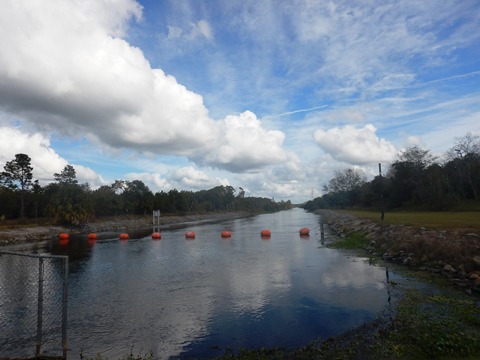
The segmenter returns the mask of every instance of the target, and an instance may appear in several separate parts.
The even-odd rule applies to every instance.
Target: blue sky
[[[89,0],[75,1],[7,0],[2,6],[0,22],[0,166],[19,152],[27,153],[31,157],[35,176],[45,185],[67,164],[74,165],[80,182],[88,182],[94,188],[120,179],[144,181],[152,191],[197,190],[223,185],[245,188],[247,195],[302,202],[318,195],[336,170],[356,167],[373,177],[381,161],[386,167],[406,146],[419,145],[440,157],[468,132],[480,135],[480,5],[478,1],[307,1],[223,1],[205,0],[177,1]]]

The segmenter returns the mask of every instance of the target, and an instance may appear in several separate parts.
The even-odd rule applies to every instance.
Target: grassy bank
[[[319,348],[311,347],[309,351],[311,358],[328,359],[367,359],[371,358],[386,359],[458,359],[462,358],[475,359],[480,358],[480,300],[478,296],[470,296],[461,291],[453,289],[450,279],[423,271],[413,270],[409,267],[400,267],[399,271],[429,283],[434,283],[436,287],[419,289],[406,289],[396,308],[393,319],[380,319],[350,334],[328,340]],[[384,224],[427,228],[436,230],[445,229],[468,229],[476,232],[480,227],[480,212],[396,212],[386,214]],[[362,232],[350,231],[348,235],[330,244],[332,248],[364,251],[372,239]],[[357,211],[340,211],[339,214],[381,222],[379,212]],[[402,247],[402,240],[400,236],[397,241],[397,246]],[[355,223],[354,219],[346,222]]]
[[[452,212],[410,211],[399,211],[397,212],[386,212],[384,218],[384,223],[395,225],[422,226],[427,228],[436,229],[444,228],[445,229],[460,228],[469,229],[480,229],[480,211],[460,211]],[[357,210],[339,210],[338,213],[350,214],[360,218],[364,218],[380,222],[380,212]]]

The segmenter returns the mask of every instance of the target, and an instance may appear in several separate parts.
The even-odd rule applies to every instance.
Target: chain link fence
[[[68,275],[68,256],[39,255],[0,251],[0,358],[40,357],[61,357],[66,358],[67,344],[67,297]]]

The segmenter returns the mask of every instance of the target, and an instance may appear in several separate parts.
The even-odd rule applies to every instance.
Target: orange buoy
[[[195,232],[191,231],[187,231],[186,233],[185,231],[185,237],[188,239],[194,239],[195,237]]]
[[[305,228],[301,228],[299,231],[300,235],[309,235],[310,231],[311,230],[307,227],[303,227]]]
[[[126,233],[121,233],[119,236],[120,239],[123,240],[127,240],[129,239],[129,235]]]
[[[60,239],[63,240],[68,240],[69,238],[69,234],[65,233],[60,233],[59,236]]]
[[[230,231],[222,231],[221,233],[221,237],[224,238],[228,238],[232,236],[232,232]]]
[[[97,238],[97,234],[95,233],[91,233],[87,235],[87,239],[92,240],[96,240]]]
[[[67,246],[69,242],[69,238],[68,237],[66,238],[60,238],[59,243],[62,246]]]
[[[161,239],[161,233],[159,232],[153,232],[152,235],[152,239]]]
[[[97,241],[97,238],[88,238],[87,241],[88,245],[91,246],[95,245]]]
[[[271,231],[267,229],[261,230],[261,233],[260,233],[262,237],[270,237],[271,235]]]

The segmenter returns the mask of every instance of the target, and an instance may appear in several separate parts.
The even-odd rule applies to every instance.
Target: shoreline
[[[314,213],[320,214],[331,231],[339,237],[344,238],[352,234],[359,234],[365,238],[366,244],[363,249],[373,257],[379,258],[388,263],[392,263],[403,266],[411,270],[417,270],[427,273],[438,274],[448,279],[455,288],[461,289],[468,294],[476,293],[480,295],[480,236],[468,229],[447,229],[429,230],[424,227],[401,225],[394,225],[386,223],[382,223],[348,214],[330,210],[319,210]]]
[[[288,350],[279,348],[254,349],[244,352],[252,358],[260,357],[281,359],[296,358],[310,359],[319,358],[356,358],[360,359],[375,358],[409,358],[401,355],[418,350],[417,338],[424,336],[433,345],[419,349],[424,351],[422,359],[439,357],[426,355],[435,347],[442,335],[456,340],[447,349],[457,355],[463,355],[462,346],[471,346],[470,339],[464,332],[477,331],[476,325],[453,322],[457,315],[456,308],[464,315],[466,300],[459,295],[479,298],[480,284],[475,286],[477,277],[470,277],[480,272],[475,263],[465,266],[456,262],[474,257],[480,252],[469,253],[467,257],[438,258],[443,252],[435,252],[435,257],[423,257],[427,252],[436,250],[431,246],[438,245],[438,241],[447,241],[456,246],[461,246],[467,239],[472,247],[479,246],[478,235],[461,229],[437,230],[433,231],[418,227],[380,223],[345,213],[327,210],[314,212],[320,214],[329,231],[340,238],[345,238],[354,233],[362,234],[366,240],[366,245],[358,250],[406,270],[419,270],[429,277],[440,276],[448,281],[448,285],[457,290],[452,296],[413,293],[411,289],[393,281],[389,285],[389,294],[392,298],[392,304],[375,319],[345,333],[325,339],[321,339],[303,347]],[[152,215],[138,217],[120,217],[97,220],[80,227],[70,228],[55,226],[22,226],[7,228],[0,227],[0,246],[4,237],[15,232],[19,238],[15,242],[8,242],[4,245],[33,243],[48,240],[51,229],[57,230],[56,235],[61,232],[77,233],[134,231],[143,228],[152,228],[153,222]],[[160,229],[167,229],[171,226],[186,226],[192,224],[226,221],[256,215],[251,213],[236,212],[228,213],[193,214],[182,216],[161,216]],[[443,306],[448,306],[447,328],[440,328],[435,319],[443,319]],[[425,306],[435,311],[431,318],[423,324]],[[467,353],[478,354],[476,342]],[[226,353],[217,359],[237,358]],[[438,326],[440,330],[429,335]],[[414,249],[418,244],[422,244],[422,248]],[[450,309],[455,304],[454,311]]]
[[[149,215],[147,216],[123,216],[111,217],[103,219],[97,219],[81,226],[71,227],[55,225],[40,225],[36,224],[26,225],[8,225],[0,227],[0,247],[9,245],[41,242],[55,238],[61,233],[76,234],[83,234],[109,232],[125,232],[148,228],[153,228],[153,217]],[[174,225],[180,226],[195,222],[218,222],[232,220],[246,217],[254,215],[246,212],[229,212],[225,213],[215,213],[160,216],[160,229],[164,229]]]

